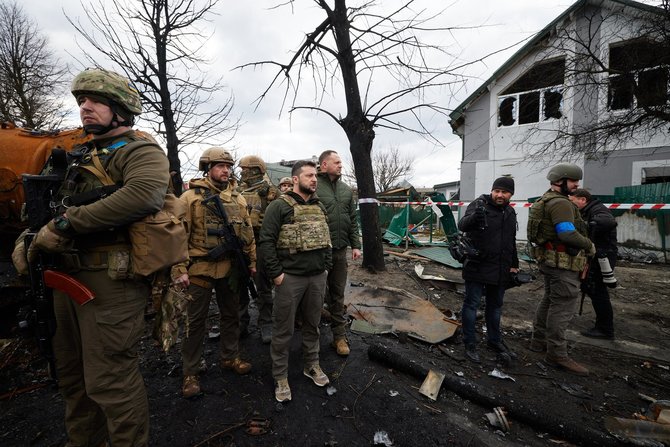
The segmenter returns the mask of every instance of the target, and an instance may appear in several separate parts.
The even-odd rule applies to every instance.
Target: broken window
[[[525,124],[561,118],[563,102],[563,88],[565,65],[565,59],[559,59],[538,64],[532,67],[510,86],[502,92],[498,102],[498,126],[510,126],[516,124]]]
[[[516,121],[516,105],[517,97],[507,97],[499,101],[499,126],[508,126],[513,125]]]
[[[610,47],[610,58],[609,65],[610,71],[608,101],[608,105],[611,110],[623,110],[638,107],[664,106],[668,101],[668,89],[670,57],[670,48],[659,43],[642,40],[638,40]]]

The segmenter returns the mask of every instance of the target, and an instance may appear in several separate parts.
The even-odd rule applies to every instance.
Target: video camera
[[[467,260],[475,261],[478,260],[481,254],[479,250],[474,247],[471,240],[468,237],[461,233],[457,233],[451,237],[448,248],[452,257],[458,262],[463,263]]]

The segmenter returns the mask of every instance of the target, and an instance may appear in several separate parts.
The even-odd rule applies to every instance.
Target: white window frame
[[[557,91],[561,93],[561,100],[559,109],[561,112],[561,117],[565,116],[563,112],[564,108],[564,97],[565,87],[563,83],[551,86],[505,95],[498,96],[497,109],[497,127],[510,127],[530,125],[560,119],[552,117],[548,118],[544,118],[545,94],[548,91]],[[520,96],[526,94],[540,91],[540,102],[538,112],[538,120],[529,123],[519,124]],[[511,97],[516,98],[513,109],[514,123],[509,125],[502,125],[500,119],[500,106],[502,101]]]

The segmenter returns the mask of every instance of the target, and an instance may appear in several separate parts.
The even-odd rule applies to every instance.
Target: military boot
[[[252,367],[250,363],[245,361],[238,357],[234,359],[224,360],[221,361],[221,368],[226,369],[232,370],[239,375],[243,375],[249,373]]]
[[[343,356],[348,356],[350,353],[350,348],[348,343],[346,339],[344,338],[336,338],[332,343],[333,349],[334,347],[338,355]]]
[[[550,366],[579,376],[589,376],[589,370],[572,359],[566,356],[561,358],[553,357],[547,355],[545,358],[545,363]]]
[[[183,397],[188,399],[198,395],[202,392],[199,384],[198,377],[194,375],[186,376],[183,378],[182,394]]]

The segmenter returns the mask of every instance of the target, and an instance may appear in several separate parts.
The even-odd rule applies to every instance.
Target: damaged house
[[[514,200],[523,201],[540,195],[549,187],[545,175],[549,165],[569,160],[584,168],[583,186],[596,195],[613,196],[616,187],[666,182],[670,181],[670,105],[668,94],[670,86],[670,40],[668,33],[670,11],[627,0],[579,0],[530,40],[449,115],[452,129],[462,140],[460,200],[468,201],[489,192],[493,179],[508,174],[517,179]],[[519,240],[526,240],[527,209],[519,208]]]

